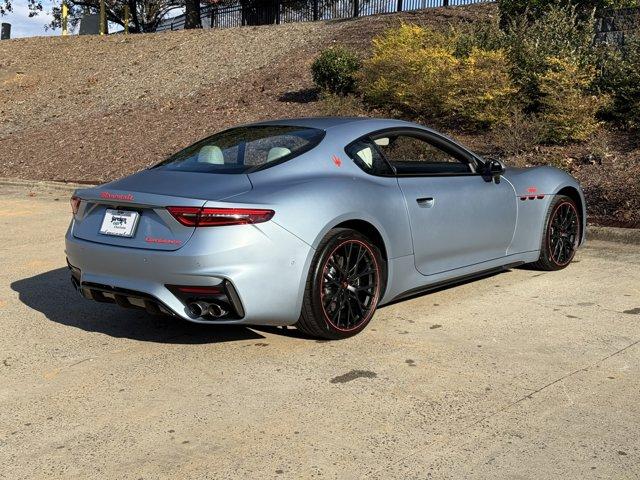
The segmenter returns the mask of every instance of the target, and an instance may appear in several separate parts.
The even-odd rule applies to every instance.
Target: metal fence
[[[417,10],[440,7],[486,3],[490,3],[494,0],[275,0],[269,5],[254,6],[250,3],[238,3],[222,5],[209,5],[201,8],[201,19],[203,28],[225,28],[252,25],[263,25],[322,20],[342,19],[386,13]],[[185,16],[181,15],[163,21],[158,27],[156,31],[179,30],[184,28]]]

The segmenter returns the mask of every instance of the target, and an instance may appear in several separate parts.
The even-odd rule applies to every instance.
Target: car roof
[[[378,118],[356,117],[308,117],[306,118],[294,118],[274,120],[254,123],[249,125],[283,125],[316,128],[326,130],[338,127],[343,127],[350,124],[358,124],[358,126],[369,128],[372,130],[394,127],[406,127],[408,126],[425,128],[414,123],[401,120]]]

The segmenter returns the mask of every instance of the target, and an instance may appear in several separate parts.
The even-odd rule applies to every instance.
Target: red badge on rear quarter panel
[[[341,167],[342,163],[342,161],[337,155],[333,155],[332,158],[333,163],[338,167]]]

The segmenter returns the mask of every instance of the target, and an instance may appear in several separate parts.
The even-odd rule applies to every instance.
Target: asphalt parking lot
[[[640,247],[591,241],[567,270],[552,273],[518,269],[381,308],[364,334],[342,342],[321,342],[304,338],[294,330],[189,325],[83,300],[72,289],[65,266],[63,238],[70,215],[67,194],[34,192],[0,184],[0,478],[352,478],[640,478]]]

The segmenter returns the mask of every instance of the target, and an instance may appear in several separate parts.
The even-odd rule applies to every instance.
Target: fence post
[[[125,34],[129,34],[130,13],[129,6],[128,4],[124,6],[124,32]]]
[[[443,0],[443,5],[441,6],[445,7],[448,7],[449,5],[449,0]]]
[[[313,21],[317,21],[318,19],[318,0],[313,0]]]
[[[353,17],[358,17],[359,15],[359,0],[353,0]]]
[[[276,0],[274,1],[275,7],[275,20],[276,24],[280,24],[280,0]]]
[[[403,6],[403,0],[397,0],[397,12],[402,12]]]
[[[107,21],[106,17],[106,13],[105,0],[100,0],[99,5],[99,20],[100,24],[99,29],[99,33],[100,35],[104,35],[107,33],[106,30]]]
[[[11,28],[11,24],[3,22],[0,25],[0,40],[6,40],[10,39]]]

